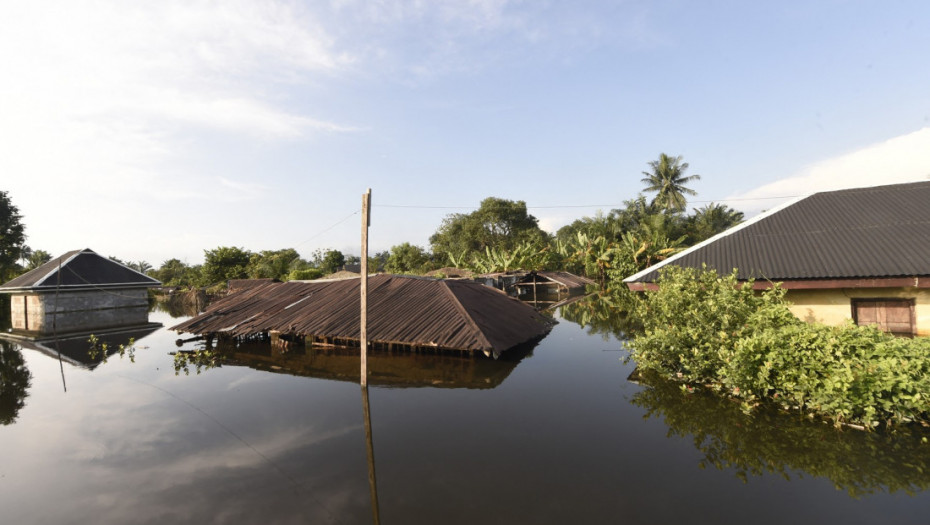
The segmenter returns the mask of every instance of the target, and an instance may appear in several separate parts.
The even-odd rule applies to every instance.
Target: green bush
[[[662,273],[658,291],[647,293],[637,314],[644,332],[628,343],[632,358],[642,368],[691,385],[708,385],[740,399],[747,411],[766,399],[786,408],[805,410],[831,418],[836,423],[854,423],[873,428],[883,423],[924,422],[930,420],[926,402],[930,397],[930,341],[925,338],[905,339],[889,336],[872,327],[858,327],[851,324],[835,327],[805,323],[790,313],[784,291],[778,287],[761,292],[752,291],[752,283],[738,283],[735,273],[721,278],[715,272],[670,267]]]
[[[297,270],[293,270],[287,275],[287,280],[312,280],[320,278],[323,276],[323,271],[319,269],[315,268],[306,268],[308,269]]]

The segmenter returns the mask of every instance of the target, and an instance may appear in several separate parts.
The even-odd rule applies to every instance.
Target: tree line
[[[369,258],[369,268],[391,273],[421,274],[453,268],[485,273],[515,270],[566,270],[596,279],[603,283],[616,281],[741,222],[744,214],[725,205],[711,203],[687,213],[687,196],[697,195],[687,184],[700,179],[700,175],[686,175],[689,165],[680,157],[663,154],[642,173],[643,193],[625,202],[622,207],[580,218],[552,234],[543,231],[524,201],[487,197],[474,212],[451,214],[445,217],[429,240],[429,249],[405,241]],[[190,265],[176,258],[166,260],[157,269],[144,261],[118,261],[159,280],[168,286],[209,287],[234,279],[269,278],[284,280],[314,279],[333,273],[346,265],[360,262],[358,257],[332,249],[317,250],[306,260],[293,248],[253,252],[241,247],[221,246],[204,251],[203,264]],[[5,192],[0,192],[0,276],[4,281],[47,262],[52,256],[43,250],[31,250],[25,243],[25,234],[19,213]]]

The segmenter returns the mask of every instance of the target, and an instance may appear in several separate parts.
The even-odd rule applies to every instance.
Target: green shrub
[[[305,269],[297,270],[293,270],[287,275],[287,280],[311,280],[321,278],[323,275],[323,271],[317,268],[309,268]]]
[[[930,396],[930,340],[924,338],[904,339],[887,335],[872,327],[858,327],[851,324],[835,327],[804,323],[791,314],[783,289],[777,287],[761,292],[752,291],[752,283],[738,283],[735,272],[723,278],[712,272],[670,267],[662,273],[658,291],[648,292],[637,314],[644,332],[628,343],[632,357],[640,367],[692,385],[709,385],[740,399],[747,412],[764,399],[786,408],[807,410],[833,419],[835,423],[857,423],[870,428],[886,423],[928,421],[927,401]]]

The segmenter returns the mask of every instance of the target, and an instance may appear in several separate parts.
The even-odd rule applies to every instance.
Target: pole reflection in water
[[[369,482],[373,522],[376,525],[380,525],[375,466],[370,410],[369,395],[367,384],[361,386],[366,436],[366,441],[368,465],[368,478]]]

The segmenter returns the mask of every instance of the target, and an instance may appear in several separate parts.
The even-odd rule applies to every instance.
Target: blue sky
[[[85,246],[127,260],[145,260],[156,266],[172,257],[199,264],[204,250],[229,244],[255,250],[295,247],[306,257],[319,247],[358,253],[361,193],[373,188],[372,250],[381,250],[406,241],[423,246],[447,213],[468,212],[487,196],[524,200],[549,232],[579,217],[615,207],[639,194],[643,169],[662,152],[684,156],[699,180],[693,206],[722,201],[750,215],[811,191],[927,179],[930,174],[930,6],[924,2],[736,2],[420,0],[245,1],[79,2],[36,1],[5,5],[0,20],[0,190],[7,191],[24,216],[30,246],[57,254]]]

